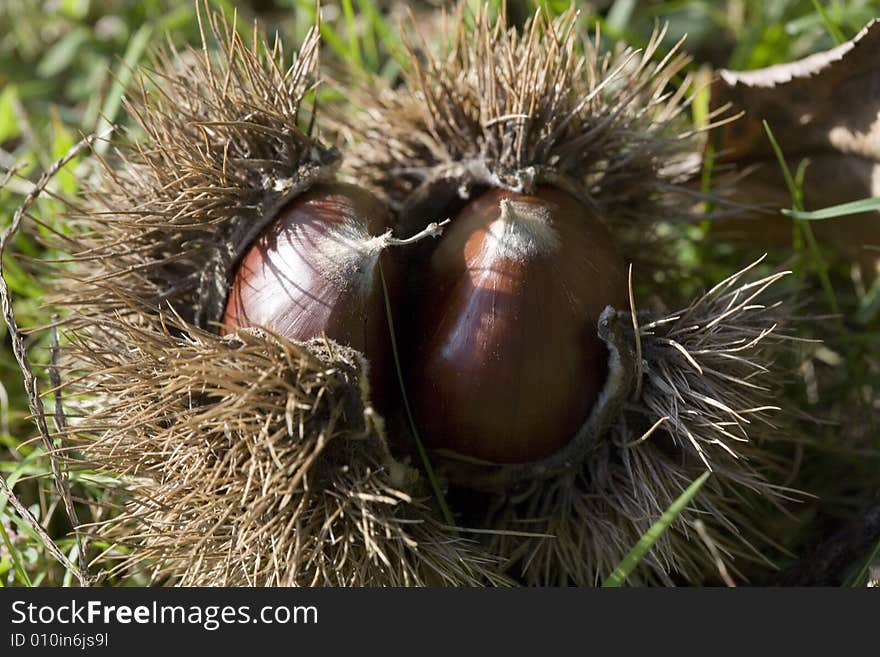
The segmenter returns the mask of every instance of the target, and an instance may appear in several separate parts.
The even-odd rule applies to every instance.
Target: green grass
[[[804,212],[804,201],[803,184],[806,167],[810,164],[807,159],[801,161],[795,174],[790,171],[786,158],[769,125],[766,120],[762,123],[783,174],[791,197],[792,205],[792,211],[788,213],[794,220],[795,229],[798,235],[795,239],[796,244],[805,243],[807,247],[810,264],[818,276],[829,303],[831,312],[836,315],[840,315],[840,308],[829,275],[829,268],[825,258],[809,224],[799,215]]]
[[[782,209],[783,214],[790,216],[796,219],[811,221],[815,221],[829,219],[872,211],[880,210],[880,198],[868,198],[840,204],[814,211],[809,212],[801,210],[790,209]]]
[[[122,120],[121,95],[133,66],[146,61],[150,47],[166,35],[175,44],[196,43],[199,34],[193,5],[169,0],[22,0],[0,3],[0,25],[16,25],[15,30],[0,30],[0,170],[19,165],[21,176],[0,192],[0,230],[6,227],[29,184],[84,134]],[[667,47],[687,33],[686,49],[694,55],[693,72],[704,66],[748,69],[789,61],[851,38],[867,21],[880,13],[880,0],[754,0],[639,2],[615,0],[599,15],[582,12],[581,27],[599,26],[608,39],[624,38],[637,47],[647,43],[656,20],[668,21]],[[795,357],[811,359],[826,381],[819,401],[806,411],[844,417],[852,403],[869,405],[880,390],[880,368],[874,355],[880,351],[880,282],[861,292],[853,288],[847,265],[831,261],[811,230],[811,223],[879,207],[876,198],[808,213],[803,208],[798,171],[789,171],[783,156],[786,144],[774,144],[787,176],[796,228],[791,244],[768,259],[777,263],[795,257],[797,277],[792,286],[814,291],[823,300],[810,306],[850,318],[825,346],[843,360],[836,367],[814,357],[814,347],[804,347]],[[0,472],[68,558],[74,559],[76,547],[41,444],[32,440],[35,431],[27,416],[27,402],[4,326],[0,328]],[[322,26],[324,63],[342,60],[366,76],[378,74],[394,82],[406,60],[398,22],[383,11],[391,3],[368,0],[325,2]],[[0,585],[71,585],[71,579],[28,524],[15,514],[0,494]],[[39,232],[70,230],[57,220],[58,203],[46,197],[33,206],[33,215],[47,226],[18,236],[14,244],[15,259],[6,260],[6,277],[16,299],[15,310],[23,328],[45,323],[39,261],[57,256],[40,245]],[[742,248],[713,241],[710,223],[681,230],[677,253],[681,269],[654,272],[654,282],[691,294],[726,276],[751,257]],[[238,11],[240,29],[248,32],[253,18],[285,38],[290,53],[314,20],[316,4],[310,0],[221,1],[213,4]],[[108,476],[86,471],[72,473],[71,482],[81,520],[105,517]],[[78,157],[52,182],[52,192],[75,195],[90,172],[87,163]],[[835,432],[807,424],[816,448],[841,460],[851,457]],[[665,526],[658,522],[607,583],[622,583]],[[877,453],[852,459],[853,473],[879,468],[880,432],[868,425],[863,431],[874,432]],[[800,473],[818,486],[839,475],[808,462]],[[44,336],[30,338],[31,358],[38,364],[48,362],[48,345]],[[517,22],[534,10],[534,2],[512,0],[507,14]],[[830,512],[841,516],[858,505],[857,493],[838,502]],[[865,578],[871,555],[853,565],[856,583]],[[706,120],[707,98],[695,101],[695,121]],[[329,87],[322,92],[322,102],[345,102],[340,94]],[[554,13],[568,8],[568,2],[548,0],[539,3]],[[146,580],[137,575],[108,582],[115,585],[138,584]],[[715,172],[706,164],[702,184],[708,190]]]
[[[707,471],[694,480],[649,529],[602,584],[603,587],[610,588],[620,587],[624,585],[627,579],[650,551],[656,542],[670,527],[678,517],[687,507],[710,476],[711,472]]]

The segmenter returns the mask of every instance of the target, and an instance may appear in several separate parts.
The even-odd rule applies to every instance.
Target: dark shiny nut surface
[[[606,379],[607,349],[597,335],[597,319],[606,306],[628,307],[625,265],[606,226],[577,200],[553,188],[542,188],[533,196],[492,189],[471,202],[453,221],[432,256],[419,318],[421,338],[411,376],[418,426],[429,446],[496,463],[520,463],[545,458],[568,443],[585,421]]]
[[[245,254],[234,276],[223,319],[223,332],[230,332],[238,327],[256,326],[266,328],[292,340],[305,340],[323,335],[365,353],[373,371],[374,387],[389,370],[390,346],[384,299],[378,265],[380,261],[387,280],[393,291],[399,278],[391,255],[385,252],[380,236],[389,228],[390,216],[383,204],[370,193],[353,185],[335,183],[316,185],[284,207]]]

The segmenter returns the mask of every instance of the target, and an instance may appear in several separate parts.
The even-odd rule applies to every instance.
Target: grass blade
[[[832,311],[836,315],[840,314],[839,306],[829,275],[829,269],[809,224],[795,217],[796,228],[800,231],[807,245],[815,270],[818,275]],[[781,169],[792,200],[792,209],[796,212],[804,212],[803,197],[803,182],[806,166],[806,161],[802,161],[798,169],[796,178],[792,176],[785,157],[767,121],[763,120],[763,125]]]
[[[605,24],[617,32],[623,32],[631,22],[633,13],[637,4],[635,0],[616,0],[608,11]]]
[[[880,210],[880,197],[872,197],[828,207],[814,211],[810,211],[783,209],[783,214],[797,219],[809,221],[815,221],[835,218],[837,217],[867,212]]]
[[[11,559],[19,581],[26,585],[29,588],[33,586],[27,574],[20,561],[18,552],[14,547],[6,531],[4,524],[0,521],[0,534],[6,547]]]
[[[348,40],[348,58],[350,63],[360,70],[364,69],[361,55],[360,44],[357,31],[357,24],[354,9],[351,0],[343,0],[342,5],[346,23],[346,28]]]
[[[102,134],[113,125],[121,106],[124,93],[130,81],[135,68],[143,55],[154,31],[150,24],[145,24],[133,35],[124,54],[122,63],[118,68],[118,72],[104,103],[98,125],[94,131],[98,134]],[[109,146],[109,142],[101,140],[95,146],[95,150],[100,153],[105,152]]]
[[[880,276],[873,283],[859,303],[859,307],[855,316],[856,322],[863,326],[865,326],[869,324],[880,315]]]
[[[782,150],[775,137],[767,121],[763,120],[762,122],[769,141],[782,171],[785,182],[791,196],[793,208],[797,211],[803,211],[803,198],[801,186],[797,185],[788,166],[787,161]]]
[[[812,3],[817,13],[819,13],[826,28],[834,40],[836,45],[841,45],[847,40],[838,27],[831,19],[826,10],[819,0],[812,0]]]
[[[601,587],[620,587],[651,549],[656,542],[676,519],[692,500],[709,477],[712,472],[706,471],[689,486],[673,503],[642,537],[638,542],[603,583]]]
[[[383,271],[380,263],[379,270],[382,286],[394,362],[400,387],[402,401],[418,452],[437,503],[446,523],[451,527],[455,526],[454,517],[445,499],[442,489],[433,469],[426,449],[420,437],[411,409],[406,391],[405,382],[400,362],[388,291]]]

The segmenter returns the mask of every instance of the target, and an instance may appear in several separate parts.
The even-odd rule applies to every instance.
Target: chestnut
[[[488,189],[464,207],[441,238],[428,263],[424,296],[419,314],[420,338],[411,375],[416,421],[427,446],[494,463],[526,463],[548,457],[571,441],[587,418],[606,380],[608,350],[597,334],[598,319],[605,307],[628,308],[625,264],[606,225],[575,197],[546,185],[530,195],[497,189]]]
[[[391,215],[383,203],[369,192],[354,185],[335,182],[317,184],[285,205],[244,255],[233,278],[222,321],[222,331],[230,332],[239,327],[263,327],[292,340],[302,341],[323,335],[361,351],[370,363],[374,389],[382,389],[388,366],[390,340],[379,265],[381,261],[391,295],[396,288],[396,266],[386,249],[390,233]]]

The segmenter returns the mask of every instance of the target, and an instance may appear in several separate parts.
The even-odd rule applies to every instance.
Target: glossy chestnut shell
[[[428,446],[495,463],[527,463],[547,457],[570,442],[586,420],[606,379],[608,350],[597,334],[597,322],[605,306],[628,307],[625,265],[605,224],[576,199],[552,187],[541,187],[531,196],[495,189],[483,193],[462,210],[447,229],[430,259],[419,316],[419,342],[410,376],[417,424]]]
[[[391,217],[385,206],[372,194],[354,185],[333,183],[316,185],[287,204],[244,255],[234,275],[222,322],[222,332],[230,332],[238,327],[263,327],[290,339],[302,341],[323,335],[361,351],[370,363],[374,388],[386,385],[384,380],[389,370],[390,342],[379,265],[380,261],[392,294],[398,280],[395,263],[377,239],[390,227]]]

